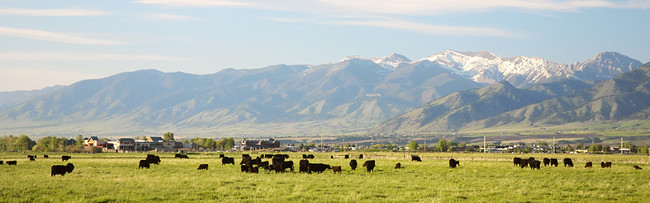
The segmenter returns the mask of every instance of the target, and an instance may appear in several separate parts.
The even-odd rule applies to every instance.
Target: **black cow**
[[[225,157],[224,154],[219,154],[219,158],[221,158]]]
[[[35,160],[34,156],[30,157],[29,156],[30,161],[35,161]]]
[[[317,173],[321,173],[327,169],[331,169],[331,166],[326,164],[317,163],[311,164],[311,162],[308,166],[309,173],[315,172]]]
[[[303,172],[308,173],[309,171],[309,161],[305,159],[301,160],[300,159],[299,166],[299,172]]]
[[[140,160],[138,168],[141,169],[141,168],[145,168],[149,169],[150,167],[150,162],[147,160]]]
[[[401,163],[398,162],[395,167],[395,169],[401,169]]]
[[[419,156],[415,155],[411,155],[412,160],[410,161],[413,161],[422,162],[421,158]]]
[[[66,164],[68,165],[55,165],[51,167],[51,176],[59,175],[63,176],[67,173],[71,173],[74,169],[74,165],[70,163]]]
[[[306,154],[302,154],[302,158],[305,159],[307,159],[307,155]]]
[[[361,159],[363,159],[363,154],[359,154],[358,158]]]
[[[642,170],[642,168],[636,165],[634,166],[633,167],[638,170]]]
[[[43,155],[43,158],[49,158],[49,156],[47,155]]]
[[[610,162],[608,162],[604,163],[606,162],[601,162],[601,168],[611,168],[612,163]]]
[[[241,172],[248,172],[249,168],[247,165],[240,165],[240,168]]]
[[[373,160],[369,160],[365,162],[364,163],[362,166],[367,168],[367,172],[372,172],[374,169],[376,165],[375,166],[375,161]]]
[[[248,173],[259,173],[259,167],[255,167],[251,166],[250,168],[249,166],[249,170]]]
[[[531,170],[536,169],[538,169],[539,171],[541,163],[539,160],[529,160],[529,163]]]
[[[235,163],[234,158],[230,157],[223,157],[222,160],[222,165],[229,164],[230,164],[234,165]]]
[[[548,158],[544,158],[543,161],[543,163],[545,167],[549,165],[550,163],[550,159]]]
[[[349,155],[347,154],[345,154],[344,157],[345,159],[349,159]]]
[[[208,170],[208,164],[201,164],[199,165],[197,170]]]
[[[252,165],[251,161],[251,157],[249,156],[247,157],[243,157],[241,163],[240,161],[240,165],[248,165],[246,166]]]
[[[72,158],[69,156],[63,155],[62,157],[62,161],[67,161]]]
[[[461,165],[458,163],[460,162],[456,160],[452,158],[452,159],[449,160],[449,167],[452,168],[457,168],[455,167]]]
[[[261,167],[266,170],[270,170],[269,163],[268,161],[262,161],[264,162],[259,162],[261,163],[257,166]]]
[[[352,170],[356,170],[357,166],[357,161],[353,159],[352,159],[349,164]]]
[[[307,157],[307,159],[314,159],[315,158],[313,154],[308,154]]]
[[[519,164],[521,168],[523,168],[527,167],[529,162],[528,163],[528,159],[521,159],[520,162],[520,164]]]
[[[278,158],[287,159],[289,158],[289,155],[285,154],[276,154],[272,157],[274,158]]]
[[[293,163],[293,161],[288,161],[278,162],[274,161],[273,163],[273,167],[276,172],[276,173],[285,172],[286,169],[289,168],[291,172],[294,172]]]
[[[521,164],[521,158],[517,157],[514,157],[513,161],[515,166],[517,166]]]
[[[551,166],[553,166],[557,167],[559,164],[557,159],[553,158],[551,158],[550,162],[551,160]]]
[[[331,156],[331,159],[334,159],[334,156]]]
[[[0,160],[0,165],[3,165],[3,161]]]
[[[246,158],[246,157],[250,158],[250,155],[248,154],[242,154],[242,158]]]
[[[175,154],[175,158],[180,158],[189,159],[189,157],[187,155],[183,154]]]
[[[148,154],[146,158],[146,161],[150,163],[150,164],[154,164],[159,165],[160,161],[161,163],[160,157],[156,155]]]
[[[592,168],[592,162],[588,162],[585,164],[585,168]]]
[[[8,161],[6,162],[8,166],[9,165],[17,165],[17,161],[13,160],[15,161]]]
[[[563,162],[565,167],[570,166],[568,167],[573,167],[573,164],[572,159],[568,158],[564,158],[566,159],[563,159]]]

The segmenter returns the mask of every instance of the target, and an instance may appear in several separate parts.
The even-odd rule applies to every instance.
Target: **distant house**
[[[108,144],[107,143],[106,141],[101,141],[98,137],[94,136],[89,137],[91,138],[85,139],[84,140],[84,145],[87,147],[93,146],[98,147],[104,147]]]
[[[279,148],[280,146],[280,142],[275,140],[271,138],[270,138],[266,140],[246,140],[242,141],[241,150],[254,150],[258,149],[275,148]]]
[[[135,149],[135,139],[129,138],[120,138],[116,143],[115,148],[121,151],[134,151]]]
[[[149,137],[148,136],[147,141],[152,142],[162,142],[164,141],[162,137]]]

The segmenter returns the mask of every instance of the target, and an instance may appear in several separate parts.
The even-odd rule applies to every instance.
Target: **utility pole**
[[[487,153],[486,140],[486,136],[484,136],[484,153]]]
[[[556,141],[554,136],[553,138],[553,152],[555,155],[556,151]]]
[[[621,137],[621,145],[619,149],[621,152],[622,155],[623,153],[623,149],[622,151],[623,147],[623,137]]]
[[[427,141],[427,137],[425,134],[424,145],[424,151],[426,152]]]

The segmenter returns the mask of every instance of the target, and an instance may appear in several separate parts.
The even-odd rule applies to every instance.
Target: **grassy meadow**
[[[134,153],[69,154],[75,167],[73,172],[64,176],[50,177],[50,166],[58,164],[64,165],[60,158],[61,154],[48,154],[51,159],[43,159],[41,153],[34,162],[28,161],[27,154],[17,153],[0,154],[0,161],[17,160],[18,166],[0,165],[0,202],[149,202],[153,201],[184,202],[212,201],[217,202],[366,202],[450,202],[460,201],[483,202],[546,202],[550,201],[567,202],[645,202],[650,201],[650,160],[649,156],[627,155],[510,154],[450,153],[420,153],[424,162],[411,162],[409,153],[364,153],[365,159],[359,160],[359,166],[367,159],[377,160],[377,167],[373,173],[366,173],[364,168],[360,167],[355,171],[350,170],[349,161],[342,158],[343,153],[319,153],[309,162],[343,166],[343,174],[334,174],[330,169],[322,174],[297,174],[300,153],[289,153],[290,160],[294,160],[296,173],[268,173],[262,170],[259,174],[241,173],[239,165],[222,165],[217,153],[189,154],[190,159],[174,159],[172,153],[158,154],[162,161],[160,165],[152,165],[150,169],[138,169],[138,161],[145,158],[146,154]],[[560,159],[560,167],[543,167],[539,170],[522,169],[512,165],[512,158],[516,156],[523,158],[533,157],[540,159],[547,157]],[[561,159],[571,157],[577,166],[572,168],[563,167]],[[447,167],[450,156],[460,161],[460,167],[453,169]],[[613,161],[612,168],[602,169],[599,165],[600,161]],[[224,153],[229,157],[235,157],[238,164],[241,159],[240,153]],[[208,171],[197,171],[198,164],[209,164]],[[586,161],[593,161],[595,168],[583,168]],[[393,168],[399,161],[404,168],[397,170]],[[639,165],[644,170],[635,170],[632,165]],[[356,158],[360,152],[348,153]],[[254,157],[261,154],[252,153]]]

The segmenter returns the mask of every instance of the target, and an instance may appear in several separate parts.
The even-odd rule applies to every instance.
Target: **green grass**
[[[39,158],[34,162],[28,161],[25,154],[9,153],[0,155],[0,160],[18,160],[18,166],[0,165],[0,175],[3,182],[0,186],[0,202],[21,202],[25,201],[48,202],[145,202],[155,201],[194,202],[214,201],[225,202],[399,202],[465,201],[478,202],[546,202],[550,201],[571,202],[612,202],[616,201],[633,202],[642,202],[650,200],[650,180],[648,172],[650,164],[649,156],[621,155],[598,155],[486,154],[422,153],[423,163],[410,162],[410,153],[364,153],[367,157],[377,161],[377,171],[369,174],[361,168],[351,172],[348,164],[349,160],[328,158],[332,153],[317,154],[312,162],[343,166],[343,174],[333,174],[330,170],[322,174],[274,173],[247,174],[239,172],[239,165],[221,165],[216,153],[191,155],[189,160],[174,159],[172,154],[159,154],[162,159],[161,165],[152,165],[151,169],[137,169],[138,161],[147,155],[138,153],[120,154],[111,153],[95,154],[71,154],[75,169],[71,175],[50,177],[50,166],[61,163],[60,154],[50,154],[50,159]],[[512,165],[511,161],[514,156],[525,158],[532,156],[537,158],[550,157],[560,158],[571,157],[577,163],[575,168],[555,167],[544,167],[540,170],[521,169]],[[611,161],[615,164],[610,169],[593,168],[587,169],[582,167],[587,160],[597,164],[601,161]],[[447,161],[450,157],[460,160],[461,166],[455,169],[448,168]],[[289,153],[297,171],[300,153]],[[209,163],[209,171],[197,171],[198,164]],[[392,169],[397,162],[401,162],[404,169],[398,170]],[[645,168],[641,171],[633,169],[633,164]],[[240,154],[234,153],[225,155],[238,158]],[[356,156],[359,152],[349,153]]]

